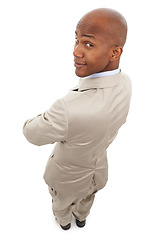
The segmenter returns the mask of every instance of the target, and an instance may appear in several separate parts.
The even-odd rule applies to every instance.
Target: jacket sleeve
[[[23,132],[28,141],[33,144],[38,146],[48,144],[53,144],[54,142],[58,142],[65,141],[68,133],[68,124],[67,111],[64,103],[62,99],[59,99],[52,105],[50,109],[42,114],[41,114],[34,118],[30,119],[26,121],[23,127]]]

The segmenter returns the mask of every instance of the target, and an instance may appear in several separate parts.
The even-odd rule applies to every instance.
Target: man
[[[74,58],[75,74],[80,77],[79,84],[74,88],[64,97],[56,101],[49,110],[26,122],[23,129],[25,137],[33,144],[38,145],[50,144],[57,142],[53,151],[48,161],[44,175],[44,179],[48,186],[53,200],[52,208],[56,219],[64,230],[70,229],[72,213],[75,217],[77,226],[82,227],[84,226],[94,200],[95,193],[104,187],[108,178],[108,167],[106,150],[117,134],[119,128],[125,123],[129,108],[131,93],[131,84],[128,76],[119,70],[119,63],[127,35],[127,23],[123,16],[119,13],[110,9],[96,9],[86,14],[78,23],[76,29],[76,40],[73,54]]]

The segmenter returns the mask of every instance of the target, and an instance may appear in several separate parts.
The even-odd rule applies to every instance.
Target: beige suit
[[[108,176],[108,167],[106,151],[107,148],[116,136],[119,128],[125,123],[129,108],[131,93],[131,83],[129,77],[125,74],[121,72],[116,75],[97,78],[86,78],[80,79],[77,87],[69,91],[69,93],[63,98],[56,101],[49,110],[38,116],[29,120],[25,123],[23,131],[28,141],[36,145],[42,145],[57,142],[54,149],[49,158],[44,174],[44,178],[50,189],[54,189],[53,198],[57,192],[60,199],[67,199],[68,197],[75,199],[85,199],[88,195],[89,191],[93,188],[93,192],[99,190],[105,186]],[[68,219],[63,221],[59,220],[59,222],[65,224],[69,221]]]

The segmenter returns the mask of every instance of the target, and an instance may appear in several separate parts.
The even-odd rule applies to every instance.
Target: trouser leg
[[[73,215],[75,216],[77,220],[82,221],[84,221],[86,219],[90,212],[90,210],[93,204],[95,196],[96,191],[97,193],[95,186],[92,186],[86,198],[79,201],[73,206],[72,211]]]
[[[55,216],[55,219],[60,225],[65,226],[70,223],[71,223],[72,219],[72,199],[73,198],[69,197],[65,199],[60,199],[58,195],[54,190],[49,188],[49,191],[51,195],[53,200],[52,203],[52,209]]]
[[[60,224],[60,225],[65,226],[70,223],[71,223],[72,219],[72,206],[66,207],[66,208],[62,210],[58,210],[58,211],[54,209],[54,202],[52,207],[53,211],[53,212],[55,216],[56,221]]]

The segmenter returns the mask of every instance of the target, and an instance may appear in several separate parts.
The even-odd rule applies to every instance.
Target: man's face
[[[76,68],[75,72],[77,76],[81,77],[85,77],[91,75],[91,74],[105,71],[109,70],[108,67],[110,60],[112,46],[111,39],[105,35],[104,31],[97,25],[97,27],[96,28],[96,23],[94,24],[90,24],[90,23],[84,20],[79,22],[76,29],[76,38],[73,55],[74,55],[74,60],[75,64],[74,65]]]

